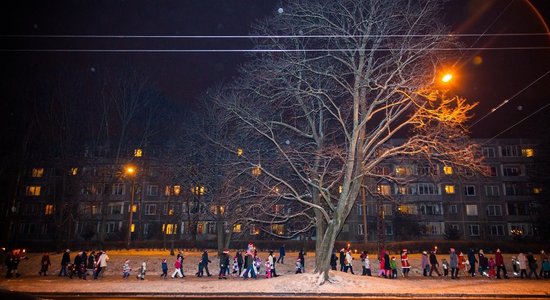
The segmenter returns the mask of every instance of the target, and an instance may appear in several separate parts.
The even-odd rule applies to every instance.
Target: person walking
[[[520,271],[520,278],[524,279],[524,276],[527,277],[527,273],[526,271],[528,264],[527,258],[524,253],[519,253],[517,259],[518,264]]]
[[[459,263],[459,259],[457,254],[456,253],[454,248],[450,248],[449,264],[451,273],[451,279],[458,279]]]
[[[182,262],[181,264],[182,258],[180,257],[178,257],[175,262],[174,265],[174,272],[171,276],[172,280],[173,279],[177,276],[178,278],[182,278],[183,277],[181,273],[181,268]]]
[[[130,261],[127,259],[126,259],[123,265],[122,275],[124,279],[125,279],[129,278],[131,269],[130,264],[129,265]]]
[[[208,277],[210,277],[212,276],[209,271],[208,266],[209,263],[211,263],[208,256],[208,250],[204,250],[202,256],[201,261],[202,267],[206,273]]]
[[[437,249],[434,248],[430,253],[429,259],[431,267],[430,269],[429,276],[432,276],[433,271],[435,271],[439,277],[441,275],[438,269],[439,265],[436,254]]]
[[[403,249],[401,255],[401,261],[402,273],[403,277],[408,277],[410,270],[411,266],[408,259],[408,251],[407,249]]]
[[[183,263],[184,259],[183,252],[180,250],[177,255],[176,259],[180,258],[181,260],[181,265],[180,270],[182,278],[186,277],[184,272]]]
[[[330,262],[331,270],[336,270],[337,268],[337,263],[338,259],[336,250],[333,250],[333,253],[331,255]]]
[[[229,250],[224,250],[222,254],[219,259],[219,266],[220,270],[219,272],[218,279],[227,279],[226,274],[228,273],[229,263]]]
[[[501,279],[500,273],[503,272],[503,276],[505,279],[509,279],[504,261],[504,259],[500,249],[498,247],[495,254],[496,273],[496,277],[497,279]]]
[[[544,270],[543,272],[542,262],[546,259],[548,259],[548,256],[543,249],[542,251],[541,249],[539,259],[538,261],[541,262],[541,266],[539,274],[539,278],[544,278],[543,276]]]
[[[147,268],[147,262],[144,260],[141,265],[139,269],[139,274],[138,272],[137,279],[140,280],[144,280],[146,274]]]
[[[44,252],[41,259],[41,268],[39,272],[39,275],[47,276],[48,269],[51,264],[50,258],[48,253],[46,252]]]
[[[274,251],[270,249],[268,258],[268,262],[270,265],[271,269],[270,274],[271,272],[271,277],[278,277],[276,270],[276,264],[277,260],[274,255]]]
[[[351,254],[351,250],[349,250],[346,252],[345,261],[345,268],[344,272],[348,273],[347,272],[349,269],[351,273],[352,274],[354,275],[352,262],[353,258]]]
[[[430,266],[427,252],[425,251],[422,252],[421,261],[421,265],[423,272],[423,276],[427,277],[430,270]]]
[[[469,273],[470,273],[472,277],[475,277],[476,275],[476,271],[475,273],[476,267],[477,259],[476,259],[474,251],[472,248],[470,248],[467,255],[470,268],[468,272]]]
[[[236,255],[236,259],[238,268],[238,276],[240,276],[242,274],[243,270],[244,259],[243,258],[242,253],[241,251],[237,251]]]
[[[254,260],[252,256],[252,253],[248,252],[245,255],[244,260],[244,264],[245,270],[243,273],[243,277],[245,280],[248,279],[249,276],[256,279],[257,278],[254,266]]]
[[[343,247],[339,252],[339,256],[340,270],[342,272],[344,272],[345,266],[345,251]]]
[[[301,249],[298,255],[298,259],[300,260],[301,264],[301,272],[304,273],[305,273],[305,253],[303,249]]]
[[[489,277],[488,271],[489,265],[488,259],[485,255],[483,249],[480,249],[478,253],[479,263],[479,272],[482,276],[486,276]]]
[[[286,253],[285,245],[283,244],[282,244],[279,249],[279,258],[277,259],[277,263],[279,263],[284,264],[284,260]]]
[[[66,249],[66,250],[63,254],[61,261],[61,269],[58,275],[59,276],[68,276],[67,270],[67,266],[70,262],[71,261],[70,256],[70,249]]]
[[[100,276],[100,274],[102,278],[107,267],[107,262],[109,259],[109,258],[106,252],[102,250],[100,250],[99,258],[97,264],[97,269],[94,276],[94,279],[98,279]]]
[[[535,276],[535,279],[539,279],[537,272],[538,265],[536,259],[533,254],[532,252],[529,252],[527,256],[527,259],[529,270],[528,278],[531,278],[531,274]]]
[[[165,279],[167,279],[168,267],[167,260],[165,259],[163,259],[161,263],[162,275],[161,273],[160,278]]]

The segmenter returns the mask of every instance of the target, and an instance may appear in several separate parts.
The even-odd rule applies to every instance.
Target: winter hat
[[[426,251],[422,251],[422,254],[427,255],[427,252]]]
[[[499,248],[495,251],[499,253],[501,252]]]
[[[403,249],[402,252],[407,253],[407,249]]]
[[[455,249],[454,248],[450,248],[451,253],[452,252],[455,252]]]
[[[484,253],[483,249],[480,249],[479,252],[479,254],[484,254]]]
[[[229,250],[224,250],[223,253],[225,254],[229,254]]]

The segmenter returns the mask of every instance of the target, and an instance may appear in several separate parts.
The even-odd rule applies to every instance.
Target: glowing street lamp
[[[131,177],[132,179],[131,186],[130,203],[128,221],[128,228],[126,244],[126,248],[128,249],[130,248],[131,238],[131,234],[133,230],[133,216],[134,208],[135,186],[135,176],[137,172],[135,167],[133,166],[127,166],[125,169],[125,174]]]
[[[453,75],[451,73],[447,73],[445,74],[441,77],[441,81],[444,83],[448,83],[453,79]]]

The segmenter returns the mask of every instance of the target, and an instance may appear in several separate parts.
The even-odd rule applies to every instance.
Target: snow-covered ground
[[[377,277],[378,265],[376,257],[370,255],[373,277],[361,276],[361,267],[358,255],[354,255],[354,275],[337,271],[331,271],[332,282],[320,286],[316,284],[317,276],[309,272],[313,271],[314,253],[308,252],[306,256],[306,274],[295,274],[295,262],[298,254],[294,252],[287,253],[285,264],[277,264],[277,272],[281,277],[266,279],[262,269],[260,279],[247,279],[231,276],[226,280],[218,280],[217,275],[219,270],[217,257],[213,251],[209,253],[212,264],[208,267],[213,276],[200,278],[194,276],[201,252],[184,252],[184,269],[186,277],[182,279],[160,279],[162,258],[168,259],[169,270],[168,275],[172,274],[175,257],[169,255],[169,251],[153,250],[134,250],[132,251],[108,251],[109,258],[108,267],[104,277],[94,281],[90,275],[86,281],[77,278],[57,277],[60,268],[61,254],[54,254],[50,256],[52,263],[48,277],[39,276],[41,253],[28,254],[28,259],[21,262],[19,269],[22,277],[11,279],[4,279],[6,268],[3,267],[0,282],[0,289],[23,292],[42,293],[58,292],[71,293],[104,292],[123,293],[341,293],[396,294],[405,293],[420,294],[511,295],[539,295],[545,297],[550,296],[550,280],[521,279],[513,278],[510,265],[506,266],[512,279],[504,280],[463,276],[456,281],[448,277],[424,277],[420,272],[420,255],[414,254],[408,255],[413,267],[409,278],[400,277],[394,280]],[[137,280],[135,276],[140,263],[147,260],[148,271],[144,281]],[[121,275],[123,261],[130,260],[133,275],[124,280]],[[440,262],[442,258],[448,258],[447,254],[439,254],[438,258]],[[261,252],[260,256],[264,261],[269,254]],[[510,262],[511,255],[505,255],[506,262]],[[72,251],[71,260],[76,255]],[[234,251],[229,255],[234,256]]]

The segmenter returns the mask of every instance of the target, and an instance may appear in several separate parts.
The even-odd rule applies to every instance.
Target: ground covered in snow
[[[108,251],[109,259],[107,270],[103,278],[94,281],[90,275],[86,281],[77,278],[60,277],[56,276],[60,269],[61,254],[51,254],[52,265],[48,277],[39,276],[41,253],[30,253],[28,259],[21,262],[19,269],[22,277],[11,279],[5,279],[5,265],[2,270],[3,275],[0,281],[0,289],[4,290],[31,293],[50,293],[54,292],[73,293],[153,293],[157,294],[168,293],[263,293],[348,294],[396,294],[451,295],[536,295],[544,297],[550,297],[550,280],[521,279],[513,277],[510,264],[506,267],[512,278],[507,280],[500,280],[477,276],[473,278],[464,276],[457,280],[446,277],[424,277],[420,272],[420,254],[408,255],[413,267],[409,278],[387,279],[376,276],[378,269],[376,257],[370,256],[373,277],[361,276],[361,267],[358,254],[354,256],[354,275],[337,271],[331,271],[332,282],[321,285],[316,284],[317,276],[309,272],[313,270],[314,253],[308,252],[306,256],[306,274],[294,274],[297,253],[288,252],[284,264],[277,264],[277,273],[283,276],[266,280],[263,269],[259,278],[245,280],[236,276],[231,276],[226,280],[218,279],[219,264],[215,253],[209,253],[212,264],[208,266],[213,276],[200,278],[194,276],[201,253],[197,252],[184,252],[184,272],[187,277],[180,279],[160,279],[162,258],[168,259],[169,270],[168,275],[172,275],[175,256],[169,256],[169,251],[155,250],[134,250],[132,251]],[[147,260],[148,269],[145,280],[136,280],[138,265]],[[121,275],[123,261],[130,260],[133,275],[124,280]],[[448,258],[447,254],[439,254],[438,258],[440,262],[442,258]],[[260,256],[264,261],[269,254],[261,252]],[[509,262],[511,255],[505,255],[505,259]],[[72,260],[76,253],[71,253]],[[229,255],[234,256],[234,251]]]

